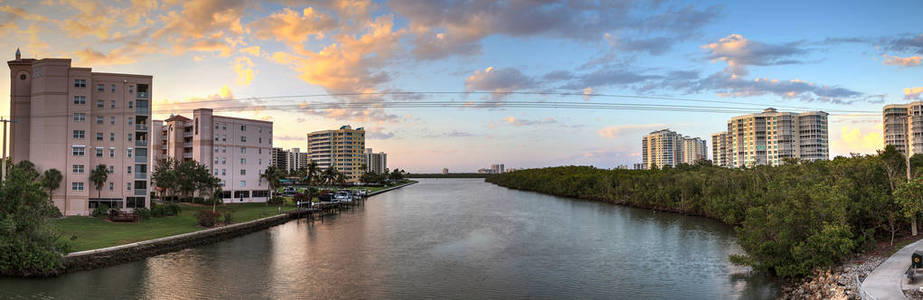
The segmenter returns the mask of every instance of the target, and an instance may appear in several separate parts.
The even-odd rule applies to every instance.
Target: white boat
[[[341,190],[342,191],[337,191],[334,195],[334,199],[335,201],[344,202],[351,202],[352,200],[352,195],[349,191]]]

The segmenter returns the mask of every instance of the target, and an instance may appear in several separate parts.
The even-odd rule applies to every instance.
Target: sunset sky
[[[10,61],[18,46],[26,58],[72,57],[76,66],[91,66],[95,71],[152,74],[155,118],[165,118],[171,111],[188,114],[193,107],[212,107],[220,114],[274,121],[274,146],[305,148],[305,133],[347,124],[368,129],[367,147],[388,153],[389,167],[418,172],[436,172],[445,167],[454,172],[470,172],[496,162],[515,168],[585,163],[606,168],[640,162],[640,139],[645,133],[662,128],[705,138],[726,128],[726,120],[740,112],[727,112],[728,108],[757,112],[770,105],[784,111],[824,110],[830,112],[830,145],[832,154],[871,153],[882,147],[881,106],[921,99],[923,92],[923,1],[845,3],[841,1],[687,1],[436,1],[296,1],[64,0],[0,1],[0,48]],[[665,105],[662,110],[570,109],[509,105],[537,101]],[[455,101],[454,107],[422,107],[388,108],[382,103]],[[0,115],[8,116],[9,93],[0,95]],[[0,89],[9,91],[8,68],[3,68]],[[484,92],[564,93],[569,95],[493,94]],[[393,92],[451,92],[426,94],[397,94]]]

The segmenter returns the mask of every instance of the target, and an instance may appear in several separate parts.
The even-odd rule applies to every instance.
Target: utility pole
[[[0,120],[3,124],[3,131],[2,154],[2,161],[0,161],[0,180],[6,180],[7,160],[7,144],[8,138],[7,131],[7,127],[10,121],[4,118],[0,117]]]

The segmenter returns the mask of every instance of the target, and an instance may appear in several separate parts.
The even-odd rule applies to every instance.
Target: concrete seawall
[[[68,273],[105,267],[139,260],[158,255],[194,247],[210,244],[266,229],[273,226],[285,223],[292,219],[298,218],[296,214],[282,214],[274,216],[226,226],[138,242],[110,247],[70,253],[64,256],[64,273]],[[371,196],[407,186],[416,182],[409,183],[370,193]]]

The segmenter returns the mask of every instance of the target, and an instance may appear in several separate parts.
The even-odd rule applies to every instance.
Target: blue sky
[[[885,104],[919,100],[923,86],[921,1],[874,2],[734,1],[546,1],[376,1],[342,0],[310,1],[147,1],[44,0],[40,1],[0,1],[0,49],[21,48],[26,57],[71,57],[75,64],[99,71],[153,74],[155,110],[161,118],[172,112],[187,113],[197,107],[211,107],[223,114],[275,121],[276,146],[305,148],[304,133],[349,124],[370,130],[367,146],[389,153],[389,166],[418,172],[473,171],[493,163],[505,163],[507,167],[536,167],[567,164],[588,164],[607,168],[638,162],[642,134],[666,127],[687,135],[705,137],[724,128],[729,117],[771,106],[790,111],[817,110],[831,111],[830,130],[832,154],[871,153],[881,147],[880,108]],[[514,105],[526,101],[709,106],[710,111],[733,107],[735,112],[529,108]],[[387,108],[389,101],[425,102],[450,100],[471,105],[467,107],[437,107]],[[486,92],[550,92],[574,94],[569,96],[482,94]],[[382,95],[378,92],[456,92],[451,94]],[[0,97],[0,115],[8,111],[8,93]],[[611,95],[660,96],[668,99],[604,97]],[[365,92],[360,96],[294,97]],[[675,98],[695,99],[719,102],[679,101]],[[9,89],[9,81],[3,80],[0,89]]]

